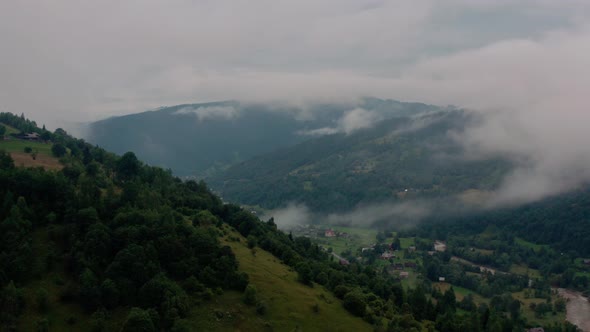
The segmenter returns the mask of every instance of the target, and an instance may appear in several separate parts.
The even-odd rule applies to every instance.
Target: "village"
[[[338,226],[328,227],[321,225],[306,224],[293,227],[290,231],[293,235],[308,237],[320,245],[322,249],[331,254],[338,263],[345,266],[355,262],[371,265],[376,268],[385,270],[388,274],[403,281],[413,285],[420,275],[418,271],[421,263],[421,252],[425,251],[430,255],[447,250],[447,246],[443,241],[437,240],[430,244],[429,250],[418,250],[412,238],[405,238],[394,241],[394,237],[387,237],[380,243],[376,243],[378,231],[359,228]],[[445,276],[439,276],[438,281],[445,282]]]

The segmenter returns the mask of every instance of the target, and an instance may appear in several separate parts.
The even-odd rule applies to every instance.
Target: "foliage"
[[[510,167],[510,163],[502,159],[474,160],[465,160],[461,146],[448,135],[448,131],[461,131],[476,118],[472,115],[455,110],[450,111],[426,113],[421,116],[394,118],[380,122],[373,128],[346,134],[335,134],[312,139],[293,146],[259,156],[233,166],[209,179],[210,184],[227,199],[249,205],[258,205],[269,209],[281,207],[287,202],[293,201],[303,203],[314,211],[331,212],[348,210],[356,205],[385,201],[401,202],[413,198],[436,198],[458,193],[471,189],[486,190],[494,189]]]

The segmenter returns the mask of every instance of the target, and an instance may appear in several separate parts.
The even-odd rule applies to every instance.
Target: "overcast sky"
[[[8,1],[0,1],[0,110],[22,113],[53,128],[68,122],[94,120],[112,115],[138,112],[163,105],[231,99],[246,100],[286,100],[299,103],[316,100],[343,100],[365,95],[482,108],[525,107],[549,95],[566,93],[572,96],[588,88],[590,57],[590,1],[486,1],[482,0],[380,1],[339,0],[323,1],[159,1],[146,0],[130,1],[109,0],[93,1]]]

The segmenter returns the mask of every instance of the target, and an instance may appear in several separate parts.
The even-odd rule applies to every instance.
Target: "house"
[[[428,251],[428,253],[427,251],[428,255],[433,256],[435,253],[435,251]]]
[[[583,259],[583,264],[588,265],[590,265],[590,259]]]
[[[418,265],[414,262],[405,262],[404,265],[405,267],[410,268],[416,268],[417,266]]]
[[[445,282],[445,277],[439,277],[438,280],[440,282]]]
[[[331,229],[327,229],[324,234],[325,237],[334,237],[336,236],[335,232]]]
[[[374,247],[364,247],[361,249],[361,252],[365,253],[363,252],[367,251],[374,250]]]
[[[31,132],[33,133],[21,133],[17,135],[12,134],[14,135],[13,136],[19,139],[31,141],[41,141],[41,138],[39,134],[35,132]]]
[[[393,263],[394,269],[398,270],[402,270],[404,269],[404,265],[401,263],[395,263],[394,265]]]
[[[400,279],[405,279],[409,277],[409,272],[403,271],[399,273],[399,275]]]
[[[347,266],[351,264],[350,263],[348,260],[344,259],[340,259],[339,262],[340,266],[341,265]]]
[[[446,251],[447,247],[445,243],[441,241],[437,240],[434,243],[434,250],[440,252],[442,252]]]
[[[528,332],[545,332],[543,327],[534,327],[536,328],[531,328],[526,331]]]
[[[409,246],[408,249],[409,252],[414,252],[416,251],[416,247],[414,246]]]
[[[385,252],[383,253],[382,253],[380,258],[386,260],[390,259],[390,258],[394,257],[393,253],[389,252]]]

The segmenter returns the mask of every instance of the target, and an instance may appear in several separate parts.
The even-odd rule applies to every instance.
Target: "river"
[[[567,289],[559,288],[558,291],[559,295],[568,300],[566,308],[567,310],[566,319],[570,322],[578,327],[585,332],[590,332],[590,303],[586,297],[582,296],[582,294],[578,292]]]

